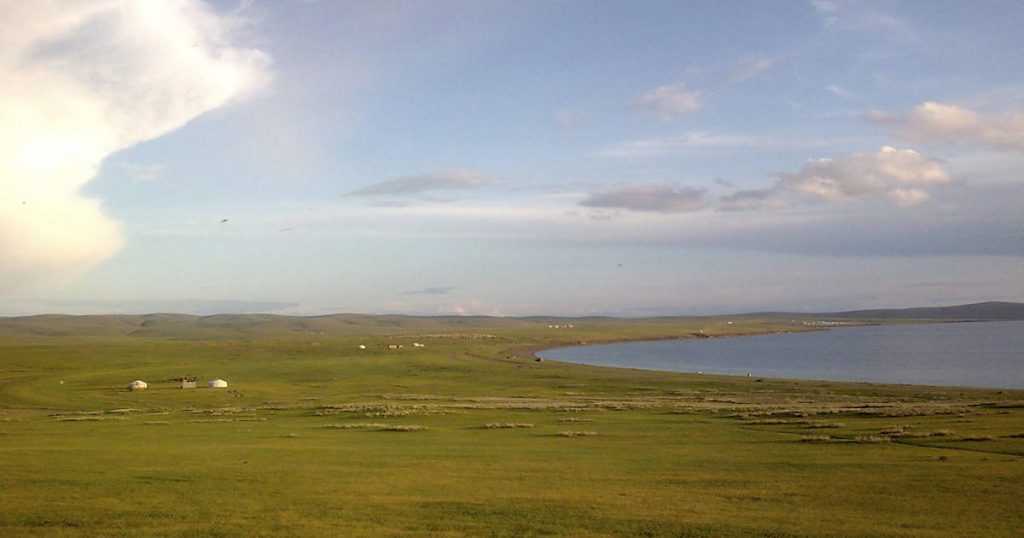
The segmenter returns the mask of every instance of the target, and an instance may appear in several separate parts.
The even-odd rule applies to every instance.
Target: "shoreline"
[[[873,320],[868,322],[840,326],[820,327],[792,330],[779,330],[758,332],[706,335],[692,334],[654,338],[619,338],[596,341],[579,341],[543,346],[527,346],[511,348],[506,351],[515,358],[527,357],[539,361],[549,361],[557,363],[577,366],[631,370],[638,370],[671,374],[717,376],[735,379],[746,379],[755,378],[767,380],[803,383],[832,383],[846,385],[889,387],[917,387],[933,389],[1012,392],[1024,394],[1024,387],[959,385],[955,384],[936,384],[867,380],[782,377],[767,375],[752,376],[748,374],[706,372],[697,370],[690,371],[670,370],[639,366],[609,365],[567,361],[541,356],[541,352],[559,349],[584,347],[594,345],[637,343],[683,340],[700,340],[714,338],[735,338],[747,336],[764,336],[772,334],[790,334],[824,332],[837,328],[897,325],[934,325],[954,323],[1009,322],[1022,320],[900,320],[896,323]]]

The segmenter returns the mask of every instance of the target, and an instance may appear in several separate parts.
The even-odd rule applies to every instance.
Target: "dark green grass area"
[[[328,330],[241,336],[237,331],[211,332],[204,337],[10,335],[0,347],[0,536],[1018,536],[1024,522],[1024,393],[1015,391],[766,380],[590,367],[534,360],[529,350],[570,342],[684,336],[699,332],[747,333],[780,330],[776,321],[622,323],[600,320],[559,332],[542,319],[533,325],[447,324],[436,322],[391,327],[392,334],[334,334]],[[227,379],[229,388],[182,390],[170,379],[185,375]],[[125,386],[137,377],[151,383],[148,391],[128,392]],[[386,350],[387,343],[403,343],[401,350]],[[121,318],[117,331],[135,325]]]

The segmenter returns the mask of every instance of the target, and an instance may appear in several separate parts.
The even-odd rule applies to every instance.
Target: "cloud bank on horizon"
[[[126,244],[121,224],[104,213],[102,201],[82,194],[83,186],[95,177],[104,159],[116,152],[180,128],[195,117],[252,92],[265,83],[268,74],[269,56],[257,50],[232,46],[231,39],[236,20],[215,14],[199,1],[141,2],[126,0],[59,1],[55,2],[5,2],[0,22],[0,134],[0,288],[18,287],[81,273],[118,252]]]

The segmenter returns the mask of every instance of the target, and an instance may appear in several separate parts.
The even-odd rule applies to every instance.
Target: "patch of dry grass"
[[[853,438],[854,443],[875,444],[882,444],[891,442],[891,438],[886,436],[869,435],[865,436],[857,436]]]
[[[323,428],[336,429],[378,429],[387,427],[387,425],[382,423],[344,423],[342,424],[329,424],[322,426]]]
[[[426,427],[418,425],[391,425],[380,423],[343,423],[341,424],[330,424],[322,426],[323,428],[338,429],[356,429],[381,431],[408,432],[426,430]]]
[[[816,421],[812,421],[808,423],[803,427],[810,429],[826,429],[841,428],[845,427],[845,423],[833,422]]]

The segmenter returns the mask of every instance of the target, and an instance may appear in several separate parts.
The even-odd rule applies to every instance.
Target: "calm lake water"
[[[561,361],[593,365],[672,371],[802,379],[1007,388],[1024,388],[1024,321],[1003,322],[950,323],[915,325],[892,325],[836,328],[819,332],[721,338],[654,341],[559,348],[540,352],[543,357]]]

